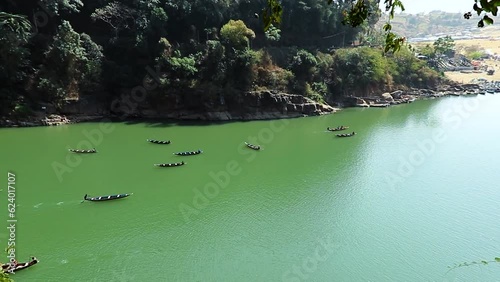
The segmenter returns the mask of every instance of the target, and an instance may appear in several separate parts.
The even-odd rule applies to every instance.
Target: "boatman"
[[[10,272],[14,271],[18,264],[18,261],[14,259],[13,262],[11,262],[4,264],[0,263],[0,266],[1,264],[3,270],[6,272]]]

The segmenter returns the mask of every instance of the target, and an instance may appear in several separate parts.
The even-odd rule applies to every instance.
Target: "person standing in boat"
[[[16,259],[12,259],[14,260],[5,264],[2,264],[2,269],[6,272],[10,272],[14,271],[18,264],[18,261]]]

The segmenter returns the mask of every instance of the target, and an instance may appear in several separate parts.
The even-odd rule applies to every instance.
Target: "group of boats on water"
[[[113,200],[120,199],[128,197],[134,193],[126,194],[121,194],[109,195],[94,197],[89,197],[87,193],[83,198],[82,202],[87,201],[97,202]],[[186,164],[186,162],[182,161],[181,162],[169,163],[164,163],[154,164],[154,166],[161,167],[175,167],[182,166]],[[172,153],[175,155],[182,156],[189,156],[201,154],[203,151],[199,149],[195,151],[190,151]],[[172,142],[169,140],[164,140],[166,141],[161,140],[147,139],[148,142],[155,144],[169,144]],[[69,149],[69,151],[76,153],[96,153],[96,148],[89,150],[85,150]],[[255,145],[245,142],[245,145],[251,149],[255,150],[259,150],[262,148],[258,145]]]
[[[340,131],[345,130],[350,128],[342,125],[335,128],[333,128],[327,127],[327,131],[336,132],[336,131]],[[356,134],[354,131],[352,133],[340,134],[335,135],[338,137],[351,137],[355,135]]]
[[[31,257],[31,261],[23,263],[14,263],[0,264],[3,271],[12,273],[29,267],[38,263],[39,261],[35,257]],[[83,198],[82,203],[85,201],[98,202],[114,200],[126,198],[134,194],[132,193],[126,193],[122,194],[119,194],[91,197],[86,193]],[[154,166],[161,167],[173,167],[182,166],[186,164],[184,161],[179,162],[171,163],[164,163],[154,164]],[[177,152],[173,155],[184,156],[189,156],[201,154],[203,151],[199,149],[197,151],[193,151]],[[97,153],[97,150],[94,148],[89,150],[69,149],[70,152],[79,153]],[[169,144],[172,142],[169,140],[162,141],[162,140],[147,139],[148,142],[155,144]],[[335,128],[328,127],[327,130],[333,132],[345,130],[349,128],[348,126],[339,126]],[[247,147],[253,150],[261,150],[261,146],[248,143],[249,142],[243,142]],[[337,134],[338,137],[350,137],[355,135],[357,133],[354,132],[346,134]]]

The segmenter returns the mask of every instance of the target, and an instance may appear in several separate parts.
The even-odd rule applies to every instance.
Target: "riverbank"
[[[63,106],[58,110],[51,106],[44,104],[41,111],[34,111],[32,115],[18,119],[0,118],[0,127],[21,127],[44,126],[55,126],[102,119],[114,120],[141,119],[197,121],[264,120],[292,118],[330,114],[340,109],[326,104],[316,102],[304,96],[273,91],[262,90],[242,93],[229,97],[222,96],[207,98],[206,94],[199,91],[188,93],[181,93],[160,99],[156,98],[147,99],[140,97],[125,97],[106,103],[89,99],[67,100]]]
[[[413,102],[419,99],[436,98],[450,96],[457,96],[476,95],[484,93],[481,84],[463,84],[453,83],[448,85],[444,85],[433,89],[418,89],[414,88],[406,90],[407,91],[400,90],[384,93],[378,96],[372,97],[359,97],[351,96],[346,99],[346,106],[353,107],[386,107],[394,105],[404,104]]]
[[[167,107],[160,102],[144,106],[132,105],[122,104],[110,110],[102,105],[88,105],[93,103],[86,100],[77,100],[67,101],[66,105],[58,112],[54,109],[34,112],[32,116],[16,119],[0,118],[0,127],[19,127],[56,126],[105,119],[113,120],[142,119],[197,121],[265,120],[293,118],[331,114],[347,107],[385,107],[413,102],[419,99],[434,98],[448,96],[475,95],[480,94],[481,88],[479,84],[461,84],[457,83],[442,86],[432,89],[416,89],[400,90],[371,97],[361,97],[353,96],[347,97],[330,105],[316,102],[304,96],[273,91],[255,91],[246,93],[236,100],[228,100],[220,99],[220,105],[212,105],[200,110],[194,110],[185,105],[185,101],[176,100]]]

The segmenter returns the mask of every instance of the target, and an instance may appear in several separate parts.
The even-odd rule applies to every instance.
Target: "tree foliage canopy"
[[[44,0],[39,2],[27,1],[21,6],[12,1],[4,1],[0,6],[4,11],[0,15],[0,114],[17,116],[28,105],[39,108],[37,102],[49,102],[56,106],[65,104],[65,99],[89,98],[93,100],[110,101],[122,95],[124,91],[147,83],[148,99],[170,100],[170,95],[195,92],[204,93],[213,100],[222,95],[230,96],[243,90],[272,89],[300,94],[323,101],[349,93],[363,92],[367,89],[391,89],[393,80],[402,84],[409,82],[415,85],[432,84],[435,77],[429,76],[421,82],[416,79],[411,81],[398,74],[419,71],[420,63],[406,59],[407,65],[415,68],[409,71],[390,64],[395,58],[385,58],[378,48],[346,51],[341,48],[357,45],[383,46],[386,35],[374,32],[374,25],[380,18],[379,0],[340,0],[336,1],[318,0],[123,0]],[[47,12],[44,23],[36,19],[34,12],[38,14]],[[349,69],[345,68],[345,60],[354,60]],[[356,80],[349,72],[359,74],[361,79]],[[214,101],[202,101],[208,106]],[[261,15],[266,24],[264,32]],[[265,6],[264,14],[258,13]],[[391,3],[394,8],[400,2]],[[349,14],[352,9],[360,11]]]
[[[360,26],[369,19],[377,9],[370,9],[374,1],[366,0],[342,0],[338,1],[330,0],[322,0],[329,5],[339,5],[342,3],[350,3],[349,7],[342,10],[343,18],[342,23],[354,27]],[[494,20],[490,16],[498,16],[498,8],[500,5],[500,1],[496,0],[475,0],[472,9],[481,17],[477,24],[478,27],[483,27],[486,25],[493,24]],[[283,10],[282,5],[278,0],[267,0],[267,7],[262,10],[264,26],[264,30],[268,30],[272,24],[279,25],[282,21]],[[384,26],[384,31],[386,32],[385,51],[398,51],[407,38],[399,37],[391,31],[393,29],[389,21]],[[393,19],[397,9],[404,11],[405,9],[402,0],[384,0],[385,9],[389,14],[389,18]],[[468,12],[463,15],[466,20],[472,18],[472,12]],[[380,0],[375,2],[378,4]]]
[[[249,39],[254,39],[255,35],[254,31],[248,28],[242,20],[230,20],[227,24],[223,25],[220,31],[221,36],[222,40],[230,46],[239,50],[249,47]]]
[[[441,54],[450,55],[453,53],[455,47],[455,43],[451,36],[444,36],[446,37],[441,37],[439,38],[433,43],[434,49],[437,53]]]

